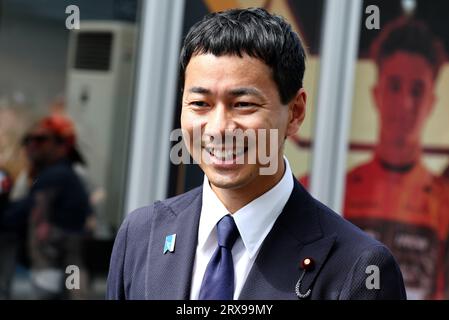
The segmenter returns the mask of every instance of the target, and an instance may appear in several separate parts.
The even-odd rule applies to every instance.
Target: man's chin
[[[229,189],[229,190],[242,188],[249,183],[252,175],[248,173],[239,172],[235,172],[219,173],[215,172],[211,173],[206,171],[206,175],[210,183],[214,186],[221,189]]]

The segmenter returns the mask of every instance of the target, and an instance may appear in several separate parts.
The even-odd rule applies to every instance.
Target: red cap
[[[69,158],[74,162],[79,162],[85,164],[84,158],[76,148],[76,135],[75,126],[72,120],[66,116],[58,114],[54,114],[44,118],[38,123],[38,127],[48,130],[57,137],[62,138],[64,142],[70,149]]]
[[[70,146],[74,146],[76,142],[76,138],[75,127],[71,119],[67,117],[57,114],[51,115],[44,118],[39,122],[38,127],[44,128],[48,130],[58,137],[63,138],[66,143]]]

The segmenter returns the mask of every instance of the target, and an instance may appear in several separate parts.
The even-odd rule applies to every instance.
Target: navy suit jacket
[[[298,299],[294,289],[302,271],[299,264],[308,256],[314,260],[314,268],[305,274],[301,287],[302,294],[311,289],[310,299],[405,299],[406,295],[400,270],[390,251],[384,246],[316,200],[295,180],[294,189],[282,212],[264,241],[257,257],[240,294],[239,299]],[[202,201],[202,186],[186,193],[137,210],[128,215],[118,232],[111,258],[107,287],[107,299],[189,299]],[[177,234],[174,252],[163,253],[166,235]],[[368,284],[376,284],[372,277],[377,273],[380,277],[378,290]],[[378,268],[378,273],[369,268],[372,264]]]

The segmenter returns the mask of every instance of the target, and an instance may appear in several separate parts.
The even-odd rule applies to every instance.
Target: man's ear
[[[296,95],[288,105],[289,111],[289,117],[288,124],[286,132],[286,136],[290,136],[296,134],[296,133],[304,120],[305,116],[306,103],[307,99],[307,95],[303,87],[297,91]]]

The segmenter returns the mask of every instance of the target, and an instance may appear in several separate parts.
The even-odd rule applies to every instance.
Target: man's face
[[[387,143],[396,148],[406,147],[415,144],[419,143],[422,129],[426,119],[431,111],[435,99],[434,92],[434,79],[431,66],[427,60],[420,55],[402,51],[398,51],[384,60],[380,68],[378,82],[373,91],[377,107],[380,115],[381,137],[383,143]]]
[[[37,165],[44,165],[52,161],[56,154],[58,149],[58,146],[55,141],[54,137],[50,131],[43,128],[37,127],[30,132],[25,141],[25,148],[27,155],[31,162]]]
[[[228,55],[219,57],[209,54],[200,54],[192,57],[186,69],[182,104],[181,125],[182,129],[189,133],[189,140],[186,144],[192,157],[197,161],[213,186],[224,189],[237,189],[247,186],[253,186],[262,187],[261,178],[259,170],[261,166],[260,162],[248,163],[247,158],[249,152],[256,152],[263,146],[269,149],[269,129],[277,129],[276,150],[268,150],[267,152],[274,152],[279,163],[279,170],[283,169],[282,150],[285,137],[295,133],[304,117],[305,94],[303,90],[289,105],[282,105],[277,87],[272,78],[272,70],[260,60],[245,55],[241,57]],[[257,138],[256,144],[251,147],[247,142],[233,149],[225,150],[224,142],[226,134],[240,130],[244,131],[251,129],[267,129],[267,142]],[[194,128],[201,132],[201,144],[194,143]],[[222,137],[222,144],[218,145],[210,137]],[[240,157],[247,159],[243,163],[236,160]],[[296,102],[301,100],[302,104]]]

